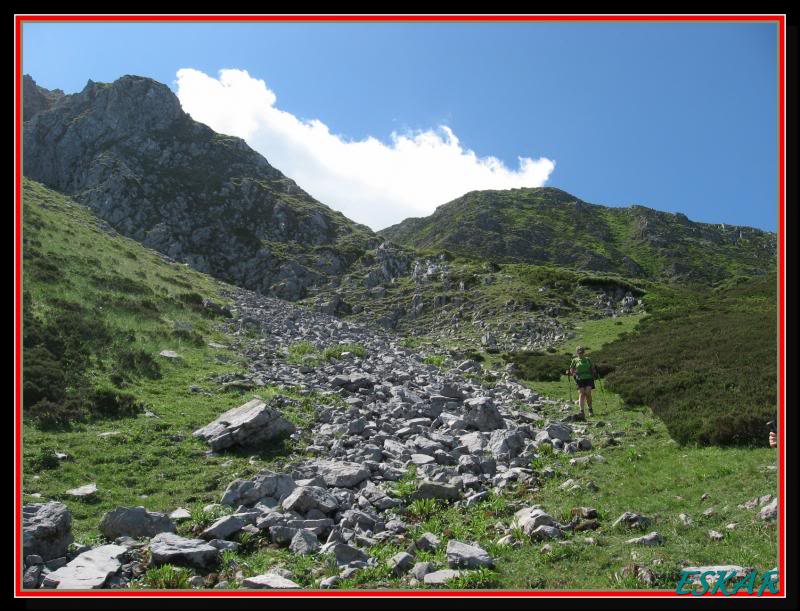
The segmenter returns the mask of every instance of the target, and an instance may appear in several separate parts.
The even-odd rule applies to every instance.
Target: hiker
[[[579,397],[579,403],[583,417],[586,417],[584,405],[588,404],[589,415],[593,417],[592,400],[592,391],[595,387],[594,380],[597,376],[597,372],[596,368],[590,359],[585,354],[585,348],[579,345],[576,350],[576,357],[571,360],[570,367],[566,373],[574,378],[578,387]]]

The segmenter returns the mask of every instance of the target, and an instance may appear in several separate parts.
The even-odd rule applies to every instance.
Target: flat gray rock
[[[170,519],[174,521],[181,521],[186,520],[191,518],[191,513],[186,508],[179,507],[169,514]]]
[[[216,539],[220,539],[224,540],[241,530],[246,524],[245,520],[237,516],[231,515],[227,515],[218,519],[201,533],[200,537],[206,540]]]
[[[68,495],[80,498],[88,497],[94,495],[98,489],[96,483],[91,483],[76,488],[67,490],[66,493]]]
[[[42,584],[42,588],[73,589],[95,589],[102,588],[110,576],[116,573],[122,566],[122,558],[128,549],[123,546],[111,544],[98,547],[83,553],[64,566],[46,575]]]
[[[68,509],[62,502],[50,502],[43,504],[27,504],[23,506],[23,556],[38,555],[44,562],[66,555],[67,549],[73,538],[71,531],[71,515]]]
[[[628,544],[633,544],[651,546],[659,545],[663,544],[663,539],[659,532],[654,531],[641,537],[630,539],[625,542]]]
[[[490,555],[483,548],[450,539],[447,544],[446,553],[448,564],[451,568],[467,568],[467,569],[493,566],[493,561]]]
[[[463,571],[447,569],[426,573],[423,578],[424,583],[427,585],[443,585],[453,579],[462,575]]]
[[[105,514],[100,522],[99,530],[107,539],[112,540],[122,536],[126,536],[134,538],[149,538],[161,532],[175,532],[176,526],[169,517],[162,513],[147,511],[143,506],[133,508],[119,507]]]
[[[314,467],[329,487],[336,487],[351,488],[359,484],[370,477],[370,470],[363,466],[357,463],[341,461],[330,461],[323,460],[312,463]]]
[[[189,565],[201,568],[208,567],[218,559],[219,550],[200,539],[188,539],[172,533],[159,533],[152,538],[150,542],[151,561],[154,565],[158,565],[167,563],[179,565]]]
[[[245,578],[242,583],[243,587],[254,589],[298,589],[301,587],[291,580],[274,573],[266,573],[266,574]]]

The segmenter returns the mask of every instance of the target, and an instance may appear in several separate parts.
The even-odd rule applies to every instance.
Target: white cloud
[[[392,133],[388,145],[371,136],[359,141],[348,140],[331,132],[326,125],[317,120],[302,120],[276,107],[276,97],[263,80],[253,78],[246,71],[233,69],[220,70],[218,80],[197,70],[185,68],[177,72],[177,94],[184,110],[196,120],[206,124],[216,131],[243,138],[275,167],[324,204],[341,211],[350,218],[378,230],[412,216],[428,216],[438,206],[473,190],[543,186],[556,164],[547,158],[519,157],[519,168],[511,169],[495,157],[479,157],[472,151],[462,147],[456,135],[446,126],[405,134]]]

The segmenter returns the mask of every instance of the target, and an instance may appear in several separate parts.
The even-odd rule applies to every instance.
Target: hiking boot
[[[589,407],[588,413],[590,417],[593,417],[594,415],[593,410],[590,408]]]

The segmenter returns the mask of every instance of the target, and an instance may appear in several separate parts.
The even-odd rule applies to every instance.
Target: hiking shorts
[[[577,387],[580,389],[581,388],[587,387],[593,389],[595,388],[594,381],[593,379],[588,379],[584,380],[576,380]]]

